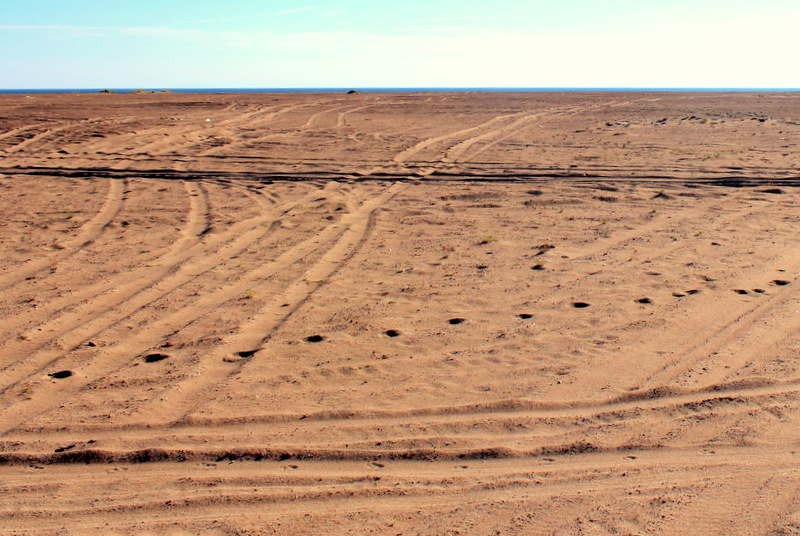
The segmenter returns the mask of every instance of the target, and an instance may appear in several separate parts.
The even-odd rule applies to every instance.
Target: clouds
[[[531,20],[522,28],[486,30],[472,15],[407,19],[392,29],[388,24],[356,29],[331,24],[304,31],[295,26],[247,29],[225,24],[201,28],[170,25],[138,26],[0,25],[0,45],[4,37],[27,54],[29,76],[10,78],[8,73],[18,74],[23,61],[14,58],[14,71],[7,68],[11,59],[0,59],[0,86],[37,87],[99,86],[216,87],[433,87],[542,87],[800,87],[800,76],[786,66],[794,46],[792,18],[778,13],[763,13],[759,18],[730,16],[719,20],[685,18],[666,24],[582,27],[541,27]],[[326,16],[332,9],[331,3],[274,11],[273,17]],[[91,73],[91,80],[69,79],[69,73]],[[61,69],[60,64],[73,65],[72,71]]]
[[[288,9],[277,11],[272,13],[273,16],[279,16],[292,15],[302,13],[314,12],[325,17],[332,17],[342,12],[340,10],[331,8],[331,6],[323,5],[317,6],[308,6]]]

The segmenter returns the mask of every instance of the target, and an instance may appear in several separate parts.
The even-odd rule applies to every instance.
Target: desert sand
[[[800,295],[799,94],[607,93],[364,93],[356,94],[0,95],[0,534],[529,534],[800,534]]]

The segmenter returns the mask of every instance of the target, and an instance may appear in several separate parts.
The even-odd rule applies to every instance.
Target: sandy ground
[[[0,95],[0,534],[620,534],[800,534],[800,251],[798,247],[800,95],[778,94],[531,94],[185,95]]]

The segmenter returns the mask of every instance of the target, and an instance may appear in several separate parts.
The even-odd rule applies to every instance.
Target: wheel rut
[[[273,260],[243,275],[236,281],[212,293],[200,296],[192,303],[141,328],[133,336],[114,345],[100,350],[91,363],[91,367],[81,371],[80,381],[70,379],[71,385],[40,385],[41,391],[40,395],[18,404],[0,417],[0,430],[5,432],[53,407],[55,402],[45,394],[51,390],[76,392],[96,379],[107,375],[137,356],[145,354],[151,348],[157,345],[168,335],[179,331],[199,318],[214,310],[224,303],[246,292],[254,286],[281,270],[288,268],[313,252],[323,248],[338,236],[345,232],[354,223],[346,219],[327,226],[323,231],[279,255]],[[50,366],[63,356],[64,352],[59,349],[52,352],[37,354],[35,365],[28,362],[24,371],[4,379],[6,392],[27,377]],[[131,311],[103,323],[102,329],[108,328],[144,305],[129,301],[125,304]],[[80,340],[79,344],[68,345],[73,348],[86,342],[86,333],[69,335]],[[211,270],[215,259],[206,257],[202,262]],[[188,280],[199,274],[184,270]],[[365,203],[362,207],[372,207],[374,201]],[[102,331],[94,328],[91,333]]]
[[[0,275],[0,290],[7,289],[31,276],[51,267],[81,250],[99,238],[105,229],[113,220],[121,209],[125,199],[125,192],[127,183],[127,179],[108,179],[108,190],[102,205],[96,215],[79,229],[75,238],[62,244],[60,249],[45,257],[29,261],[13,271]]]
[[[220,347],[204,358],[199,371],[195,371],[192,378],[178,384],[160,397],[160,401],[142,410],[157,421],[166,420],[178,421],[208,398],[208,391],[235,374],[250,363],[265,359],[261,354],[269,354],[268,348],[263,348],[274,332],[293,314],[336,272],[356,253],[366,238],[373,214],[404,189],[405,185],[395,184],[379,195],[367,201],[343,218],[338,236],[330,236],[320,248],[327,249],[319,259],[281,293],[273,298]]]

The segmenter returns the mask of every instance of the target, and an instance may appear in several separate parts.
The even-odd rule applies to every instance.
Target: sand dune
[[[361,534],[793,534],[800,531],[797,474],[800,406],[800,282],[797,95],[789,94],[597,93],[577,94],[286,94],[282,95],[0,95],[0,427],[0,533]]]

